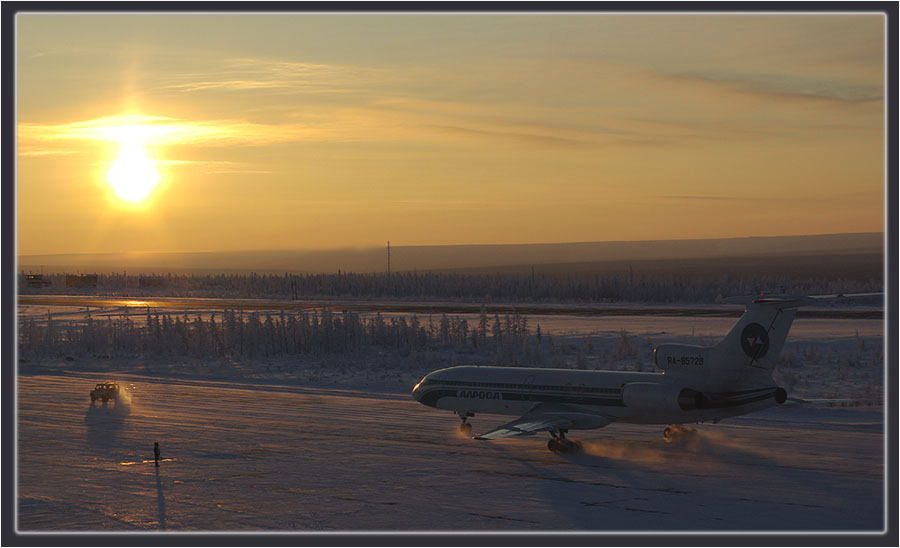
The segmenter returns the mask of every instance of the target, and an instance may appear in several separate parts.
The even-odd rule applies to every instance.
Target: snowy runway
[[[116,379],[137,386],[131,404],[90,405],[88,391],[98,377],[71,375],[19,375],[18,382],[18,527],[20,531],[588,531],[878,531],[883,521],[883,421],[881,409],[779,408],[714,425],[699,425],[696,438],[680,446],[665,444],[659,427],[614,424],[601,430],[570,433],[585,444],[583,454],[565,457],[548,452],[544,436],[482,443],[460,436],[455,415],[423,407],[404,394],[131,376]],[[472,419],[476,433],[502,423],[505,417],[479,415]],[[155,469],[152,460],[154,441],[159,441],[164,461]]]

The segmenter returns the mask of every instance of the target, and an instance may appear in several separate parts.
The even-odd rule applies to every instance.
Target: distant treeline
[[[323,356],[373,350],[379,347],[391,354],[406,357],[418,352],[433,352],[445,349],[470,349],[494,360],[510,364],[540,364],[545,345],[552,356],[555,350],[552,337],[543,337],[539,325],[533,331],[524,315],[488,316],[483,308],[477,323],[471,327],[465,319],[447,316],[420,318],[416,316],[385,319],[380,315],[364,318],[351,311],[337,313],[327,309],[317,312],[245,313],[233,310],[211,314],[207,317],[148,313],[144,321],[137,322],[127,316],[96,319],[89,316],[84,320],[58,320],[51,316],[24,319],[19,326],[19,357],[26,360],[54,357],[88,356],[108,358],[139,356],[162,358],[181,356],[202,359],[225,358],[235,360],[297,355]]]
[[[751,275],[729,272],[694,273],[688,274],[658,270],[642,272],[626,269],[619,273],[563,272],[488,274],[425,272],[376,273],[296,274],[273,275],[241,274],[197,275],[169,274],[153,277],[119,274],[98,274],[95,288],[67,288],[64,274],[43,275],[47,287],[30,287],[23,274],[19,276],[19,293],[67,293],[147,297],[151,296],[286,299],[319,298],[429,300],[476,302],[633,302],[660,303],[714,303],[725,297],[761,293],[822,294],[884,291],[881,270],[875,268],[869,276],[841,277],[829,269],[819,269],[802,276]]]

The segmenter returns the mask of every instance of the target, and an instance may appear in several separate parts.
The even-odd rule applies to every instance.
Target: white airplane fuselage
[[[593,371],[516,367],[481,366],[458,366],[435,371],[427,375],[413,390],[413,397],[423,405],[456,412],[462,415],[482,413],[519,416],[527,413],[538,404],[566,406],[569,417],[576,410],[583,410],[572,426],[575,430],[602,427],[597,417],[606,417],[617,422],[651,424],[680,424],[719,420],[775,406],[784,396],[784,392],[772,383],[757,383],[753,386],[735,386],[740,390],[709,390],[700,377],[692,375],[643,372]]]
[[[461,430],[471,429],[466,419],[478,413],[512,415],[519,418],[474,437],[479,440],[493,440],[547,431],[552,436],[547,448],[569,452],[578,445],[564,437],[568,430],[597,429],[616,422],[673,425],[663,431],[667,441],[678,425],[719,420],[757,411],[785,403],[787,392],[775,384],[773,373],[798,307],[836,298],[869,296],[873,294],[838,295],[812,296],[767,296],[730,298],[725,301],[745,305],[744,312],[724,338],[712,347],[670,343],[659,345],[653,353],[656,372],[595,371],[493,366],[459,366],[433,371],[413,388],[413,397],[424,405],[457,413],[462,421]]]

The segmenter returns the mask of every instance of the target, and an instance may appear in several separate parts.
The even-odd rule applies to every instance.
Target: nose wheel
[[[560,429],[557,431],[550,430],[551,439],[548,442],[548,449],[553,452],[564,453],[575,453],[580,451],[582,447],[581,442],[574,440],[570,440],[565,437],[567,430],[565,429]]]
[[[460,432],[466,435],[471,435],[472,429],[472,425],[467,422],[467,418],[474,416],[474,413],[466,412],[459,412],[458,415],[462,421],[459,427]]]

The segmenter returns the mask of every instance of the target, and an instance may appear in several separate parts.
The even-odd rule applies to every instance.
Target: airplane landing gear
[[[690,440],[695,436],[697,431],[695,429],[676,424],[672,424],[663,430],[663,438],[668,443],[681,443]]]
[[[468,417],[474,416],[474,413],[466,412],[459,412],[458,415],[462,422],[459,427],[461,433],[467,435],[471,435],[472,429],[472,425],[467,422]]]
[[[548,449],[553,452],[568,453],[575,453],[580,451],[582,447],[581,443],[575,440],[570,440],[565,437],[567,430],[565,429],[559,429],[558,432],[550,431],[551,438],[548,442]]]

